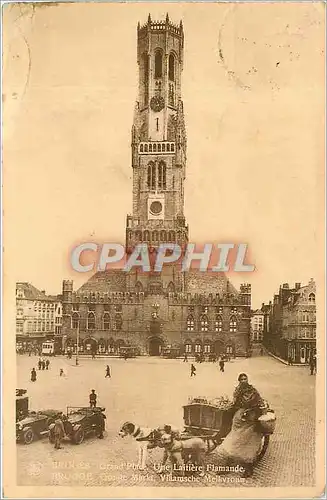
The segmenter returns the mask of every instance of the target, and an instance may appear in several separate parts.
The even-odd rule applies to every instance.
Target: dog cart
[[[219,446],[230,431],[232,426],[232,422],[235,411],[232,406],[230,401],[225,397],[218,398],[211,401],[201,397],[191,399],[188,404],[183,407],[184,415],[185,433],[183,433],[182,439],[186,439],[191,436],[197,436],[204,440],[207,446],[207,453],[211,453]],[[270,434],[273,433],[275,426],[275,414],[267,405],[266,410],[264,415],[258,419],[258,424],[262,433],[262,443],[256,457],[255,463],[258,463],[265,454],[269,444]]]

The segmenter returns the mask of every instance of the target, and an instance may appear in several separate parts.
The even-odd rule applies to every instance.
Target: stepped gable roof
[[[111,269],[104,271],[100,271],[95,274],[85,283],[77,290],[77,293],[90,292],[98,292],[102,293],[111,292],[125,292],[127,283],[127,273],[121,269]]]
[[[186,291],[192,293],[192,292],[203,293],[214,293],[212,294],[220,293],[218,294],[230,293],[238,296],[239,293],[236,289],[230,282],[224,273],[218,272],[209,271],[203,272],[198,269],[194,269],[196,270],[191,270],[185,273],[185,277]]]
[[[34,286],[31,284],[27,282],[18,282],[17,284],[16,282],[16,287],[24,292],[24,296],[26,299],[35,300],[52,300],[52,297],[47,296],[45,293],[39,290]]]

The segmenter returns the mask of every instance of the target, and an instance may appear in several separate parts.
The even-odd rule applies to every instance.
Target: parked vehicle
[[[134,358],[138,356],[140,354],[139,349],[138,347],[128,346],[124,347],[120,347],[119,352],[120,357],[127,358]]]
[[[67,418],[63,420],[66,436],[75,444],[80,444],[84,441],[85,437],[91,434],[102,435],[105,425],[105,408],[101,407],[89,408],[91,407],[67,407]],[[55,424],[51,423],[49,430],[49,439],[51,443],[54,443],[55,438],[54,433]]]
[[[180,347],[164,347],[161,353],[162,357],[169,359],[175,359],[179,357],[180,355]]]
[[[16,421],[20,420],[24,418],[28,415],[28,408],[29,400],[28,396],[25,395],[27,391],[28,390],[22,389],[16,389]]]
[[[21,442],[25,444],[31,444],[35,440],[48,435],[49,431],[49,426],[53,423],[59,412],[56,410],[49,409],[51,410],[43,410],[39,412],[29,412],[28,415],[16,422],[16,442]]]

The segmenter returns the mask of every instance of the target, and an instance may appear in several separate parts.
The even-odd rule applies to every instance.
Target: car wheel
[[[79,428],[78,430],[74,432],[72,440],[74,444],[78,444],[77,445],[81,444],[84,440],[85,435],[84,432],[83,428]]]
[[[34,438],[34,433],[32,429],[30,428],[26,428],[28,429],[24,430],[23,436],[23,440],[25,444],[31,444],[33,442]]]

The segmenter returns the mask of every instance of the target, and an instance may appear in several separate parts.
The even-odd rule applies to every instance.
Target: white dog
[[[145,428],[131,422],[125,422],[120,429],[119,434],[122,438],[128,436],[133,437],[136,441],[138,445],[138,468],[143,471],[146,467],[147,454],[149,449],[152,449],[158,446],[163,447],[162,439],[163,434],[172,432],[173,430],[172,426],[168,425],[164,425],[155,429]]]

